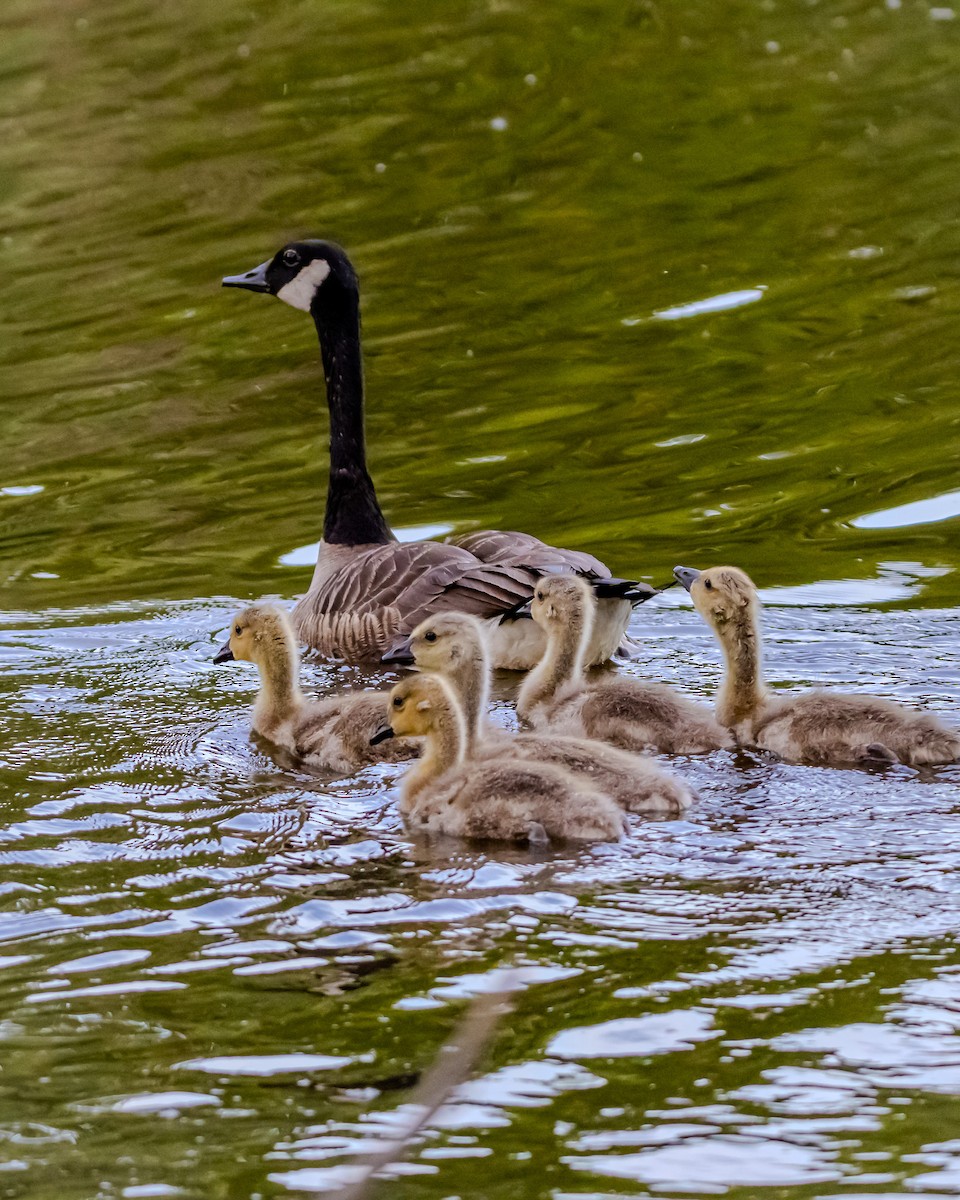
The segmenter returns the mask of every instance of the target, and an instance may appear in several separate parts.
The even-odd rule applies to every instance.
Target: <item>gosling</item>
[[[547,636],[545,655],[523,683],[517,702],[517,714],[538,730],[548,729],[558,734],[599,739],[626,750],[639,751],[655,750],[675,754],[699,754],[734,745],[731,734],[718,723],[708,707],[682,696],[665,685],[620,677],[608,677],[593,683],[584,675],[584,652],[591,635],[595,603],[589,589],[576,576],[553,576],[540,579],[531,604],[531,615]]]
[[[425,619],[408,638],[405,645],[392,659],[407,662],[411,656],[420,669],[439,673],[451,687],[461,707],[465,723],[466,755],[485,760],[503,754],[508,747],[511,757],[558,766],[599,787],[627,811],[649,815],[676,815],[689,807],[694,795],[682,781],[650,760],[586,739],[531,733],[513,736],[489,723],[486,718],[491,668],[487,640],[480,622],[467,614],[444,613]]]
[[[303,763],[345,775],[373,762],[406,760],[414,756],[417,749],[409,743],[371,746],[371,737],[385,724],[388,708],[386,692],[363,692],[308,701],[300,690],[298,649],[289,615],[275,605],[251,605],[234,616],[229,637],[213,659],[216,664],[237,660],[256,663],[261,683],[253,713],[253,730],[273,743],[293,753]]]
[[[400,682],[390,693],[389,725],[380,730],[373,741],[395,737],[426,737],[426,746],[421,759],[404,774],[399,810],[413,830],[429,834],[483,840],[532,843],[553,840],[618,840],[624,830],[624,815],[610,796],[556,767],[519,760],[509,753],[509,742],[497,761],[479,761],[466,758],[467,732],[463,713],[450,687],[437,675],[418,675]]]
[[[702,571],[676,566],[674,576],[689,592],[696,608],[718,638],[727,666],[715,708],[720,722],[733,731],[739,741],[774,753],[784,760],[819,765],[836,765],[875,762],[900,762],[914,766],[950,763],[960,758],[960,735],[931,714],[907,710],[893,701],[861,695],[835,694],[820,689],[799,696],[776,698],[763,685],[761,664],[760,607],[755,585],[743,571],[728,565]]]

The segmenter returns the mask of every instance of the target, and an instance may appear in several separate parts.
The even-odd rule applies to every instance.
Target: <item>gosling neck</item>
[[[364,418],[364,391],[360,337],[359,292],[331,279],[318,292],[311,309],[320,343],[330,418],[330,471],[323,534],[324,543],[346,545],[386,544],[395,540],[381,511],[366,464]]]
[[[724,726],[736,730],[757,717],[764,703],[765,693],[762,676],[762,664],[758,614],[752,604],[744,608],[722,626],[715,628],[724,656],[726,669],[716,704],[717,719]]]
[[[539,663],[529,674],[518,695],[517,712],[524,719],[539,705],[559,698],[562,691],[576,686],[581,680],[586,649],[592,633],[593,617],[589,612],[579,612],[566,619],[553,619],[545,630],[546,649]]]
[[[489,665],[483,647],[479,644],[465,649],[449,675],[461,702],[466,743],[464,749],[466,755],[471,754],[482,739],[484,722],[489,692]]]
[[[400,810],[405,816],[409,812],[421,790],[448,771],[460,766],[464,760],[467,737],[463,714],[452,704],[435,713],[434,722],[426,737],[424,750],[420,758],[404,776]]]
[[[255,660],[259,672],[261,685],[255,705],[254,724],[256,728],[268,735],[296,715],[304,702],[299,683],[299,668],[297,650],[291,636],[283,632],[279,632],[274,635],[268,635],[269,640],[261,644],[258,656]]]

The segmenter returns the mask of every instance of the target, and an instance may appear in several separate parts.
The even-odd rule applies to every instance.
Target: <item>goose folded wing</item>
[[[537,576],[536,572],[506,565],[486,565],[468,551],[442,543],[426,542],[387,545],[374,548],[353,561],[349,570],[331,579],[323,590],[324,608],[361,614],[389,608],[398,616],[401,630],[408,633],[427,615],[441,611],[461,611],[480,617],[499,616],[533,594]]]
[[[462,612],[482,619],[501,616],[532,596],[536,583],[535,573],[519,568],[475,563],[469,566],[454,564],[437,567],[420,577],[399,600],[404,613],[404,625],[409,633],[427,616],[446,611]]]
[[[610,577],[610,571],[600,560],[589,554],[550,546],[530,534],[514,531],[476,531],[448,539],[447,544],[465,549],[485,563],[527,568],[540,574],[565,573],[571,572],[582,575],[589,579],[601,579]]]
[[[635,604],[652,597],[659,590],[645,583],[613,577],[606,565],[590,554],[551,546],[528,534],[515,531],[478,531],[449,539],[447,543],[467,550],[487,564],[499,564],[527,569],[539,575],[576,573],[591,583],[598,598],[624,598]]]

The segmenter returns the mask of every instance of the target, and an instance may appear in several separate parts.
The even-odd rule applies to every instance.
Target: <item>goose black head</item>
[[[336,244],[321,240],[310,239],[289,243],[280,249],[273,258],[244,273],[224,277],[221,285],[271,294],[301,311],[314,311],[318,300],[326,294],[346,292],[355,296],[358,291],[357,277],[346,253]]]

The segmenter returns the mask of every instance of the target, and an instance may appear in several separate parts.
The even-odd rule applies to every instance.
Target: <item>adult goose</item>
[[[613,579],[604,564],[590,555],[550,547],[530,535],[507,532],[475,532],[452,542],[397,543],[383,515],[366,464],[358,279],[343,249],[325,240],[290,242],[265,263],[244,273],[223,278],[223,286],[270,294],[311,315],[319,338],[330,418],[330,471],[323,535],[311,586],[292,612],[299,638],[326,655],[356,660],[379,656],[403,640],[426,616],[443,611],[462,611],[491,623],[493,664],[500,668],[529,669],[541,658],[544,637],[534,622],[509,616],[533,591],[540,574],[577,573],[597,586],[599,610],[586,661],[605,662],[621,644],[632,605],[654,593],[646,585]]]
[[[948,763],[960,760],[960,731],[949,728],[933,714],[906,708],[886,699],[865,695],[836,693],[819,689],[798,695],[774,695],[767,691],[762,678],[759,598],[752,580],[735,566],[718,566],[701,571],[678,565],[673,572],[720,643],[726,667],[716,706],[718,720],[744,742],[769,751],[786,760],[821,765],[900,762],[916,766]]]

